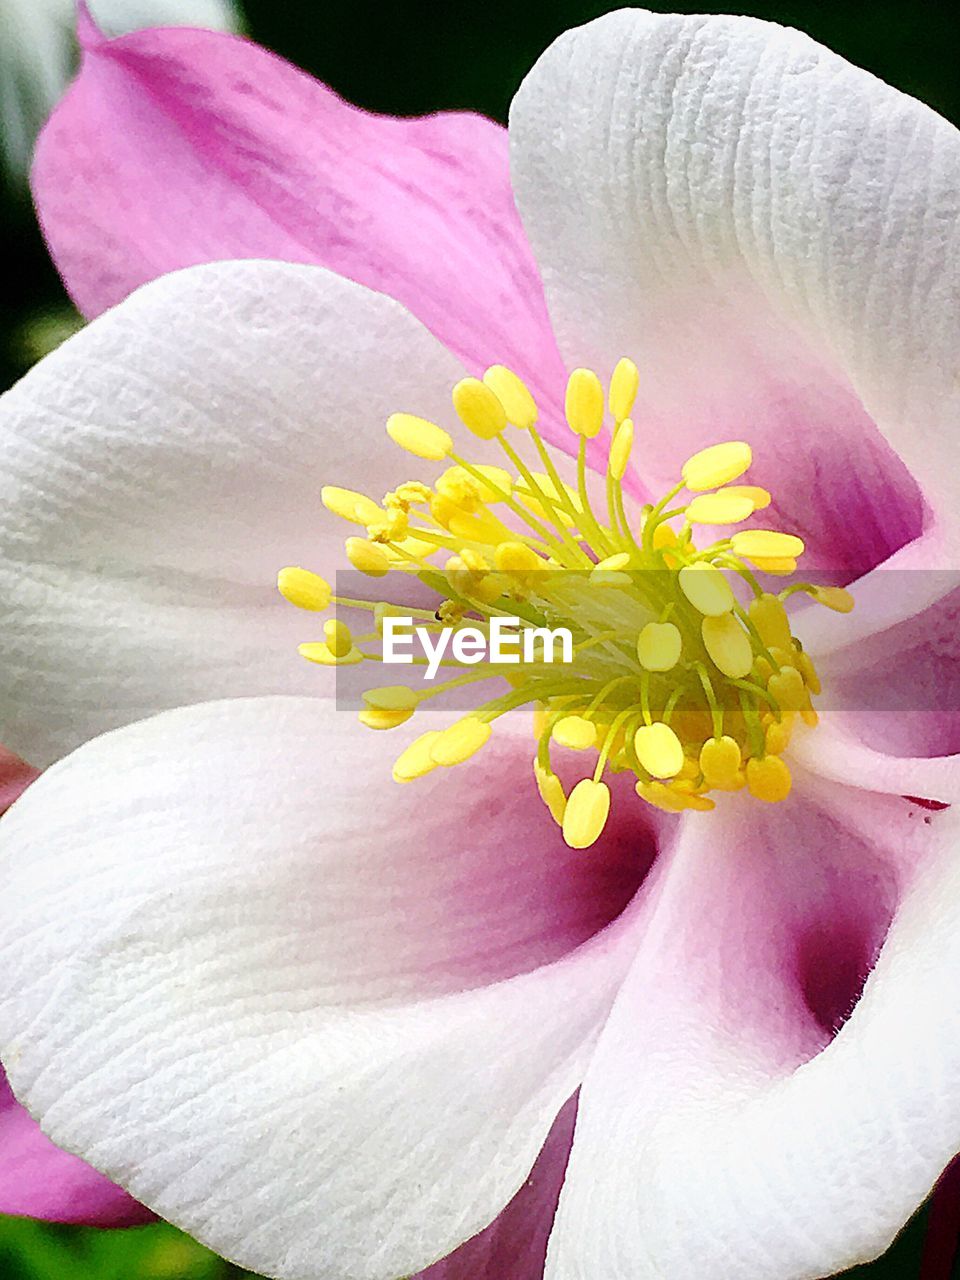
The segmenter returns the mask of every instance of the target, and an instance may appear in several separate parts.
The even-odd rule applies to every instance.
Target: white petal
[[[548,1257],[547,1280],[593,1280],[597,1276],[681,1280],[814,1280],[879,1255],[925,1196],[960,1144],[956,1099],[960,1083],[960,1020],[955,1001],[955,976],[960,959],[960,819],[951,812],[925,815],[902,801],[818,783],[815,790],[757,814],[755,803],[738,801],[706,823],[686,822],[636,925],[642,941],[581,1088],[576,1134]]]
[[[222,696],[315,691],[322,677],[296,656],[295,641],[317,638],[318,623],[279,599],[275,573],[288,563],[330,572],[347,564],[337,544],[354,529],[324,511],[318,498],[321,484],[336,483],[381,495],[408,474],[407,460],[382,430],[388,413],[403,408],[429,416],[449,414],[449,388],[463,370],[429,333],[394,301],[318,268],[260,261],[201,266],[157,280],[96,321],[42,362],[0,402],[0,741],[42,765],[90,736],[170,706]]]
[[[632,949],[628,911],[595,937],[630,898],[651,836],[643,831],[584,857],[566,849],[530,785],[503,785],[529,761],[529,738],[498,734],[478,760],[402,788],[388,780],[395,735],[371,733],[318,699],[241,699],[175,711],[95,740],[48,771],[2,820],[0,876],[0,1051],[18,1096],[60,1146],[79,1153],[162,1215],[248,1267],[282,1277],[383,1280],[419,1270],[485,1226],[521,1186],[561,1105],[575,1088]]]
[[[780,510],[828,560],[867,569],[920,531],[921,508],[902,463],[914,474],[937,518],[957,529],[958,485],[954,438],[960,410],[955,341],[960,324],[960,133],[935,113],[822,48],[801,33],[744,17],[667,15],[624,9],[559,38],[526,79],[511,110],[512,164],[519,206],[543,271],[551,312],[565,357],[607,371],[622,353],[638,359],[644,374],[635,418],[649,440],[644,466],[664,484],[689,450],[711,440],[746,437],[756,445],[753,477],[778,495]]]

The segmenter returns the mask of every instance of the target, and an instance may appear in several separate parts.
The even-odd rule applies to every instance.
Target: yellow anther
[[[637,641],[637,657],[642,667],[649,671],[664,672],[672,670],[680,659],[682,648],[681,633],[675,625],[669,622],[661,623],[652,622],[645,625],[639,633]]]
[[[450,515],[447,526],[453,535],[465,542],[476,542],[494,547],[511,536],[511,530],[487,509],[483,508],[474,516],[458,512]]]
[[[324,622],[323,629],[327,644],[334,655],[338,658],[344,657],[353,649],[353,642],[350,628],[341,619],[331,618]]]
[[[409,720],[413,713],[413,708],[390,710],[374,707],[364,707],[358,714],[358,720],[367,727],[376,730],[388,730],[399,726]]]
[[[321,501],[329,512],[353,523],[366,525],[384,518],[384,511],[378,504],[364,494],[348,489],[335,486],[323,486],[320,493]]]
[[[429,773],[438,766],[431,755],[433,745],[441,736],[440,731],[428,731],[416,738],[399,756],[393,766],[393,779],[397,782],[404,783],[412,781]]]
[[[652,545],[655,550],[662,550],[676,545],[678,540],[675,532],[669,524],[665,523],[660,523],[655,528],[652,539]]]
[[[579,715],[574,714],[561,718],[553,727],[551,737],[561,746],[576,750],[585,750],[595,746],[597,739],[597,727],[595,723]]]
[[[700,494],[691,501],[685,512],[686,519],[692,523],[711,525],[728,525],[738,523],[746,519],[753,513],[754,507],[751,499],[722,489],[716,492]]]
[[[770,803],[775,803],[786,799],[790,792],[792,784],[791,774],[786,764],[779,756],[769,755],[762,758],[749,759],[746,766],[747,787],[755,798]]]
[[[345,545],[347,557],[354,568],[368,576],[375,577],[382,577],[389,571],[392,562],[390,556],[382,545],[359,537],[347,538]]]
[[[631,557],[630,553],[620,552],[605,558],[594,565],[590,573],[590,581],[592,585],[603,587],[629,585],[631,581],[630,575],[621,571],[630,563]]]
[[[387,548],[392,563],[400,564],[409,563],[408,558],[410,556],[420,559],[433,555],[438,549],[436,544],[424,541],[413,536],[409,536],[399,540],[394,544],[396,549]]]
[[[587,778],[579,781],[573,789],[566,803],[562,826],[564,840],[570,848],[583,849],[592,846],[601,835],[609,815],[610,801],[610,791],[605,783]]]
[[[491,388],[478,379],[469,376],[456,384],[452,394],[453,404],[459,418],[472,433],[484,440],[493,439],[507,427],[507,417],[503,404]]]
[[[727,613],[733,608],[735,600],[731,586],[722,572],[709,562],[698,561],[679,570],[678,578],[680,589],[689,602],[702,614],[709,616],[717,616]]]
[[[658,781],[650,782],[639,781],[635,787],[637,794],[648,803],[668,813],[678,813],[688,810],[710,811],[715,807],[714,802],[707,797],[690,794]]]
[[[822,686],[814,662],[806,652],[801,651],[797,656],[798,667],[808,688],[813,695],[821,694]]]
[[[802,539],[794,535],[772,530],[750,529],[736,532],[731,536],[733,554],[753,560],[759,558],[764,560],[795,558],[804,552],[804,544]]]
[[[765,727],[765,748],[768,755],[773,756],[780,756],[788,747],[792,729],[792,719],[788,716],[781,721],[771,720]]]
[[[752,452],[749,445],[738,440],[710,446],[692,455],[683,465],[681,473],[687,488],[695,492],[716,488],[738,478],[751,466]]]
[[[395,502],[405,507],[409,507],[409,505],[427,503],[432,495],[429,487],[421,482],[417,481],[409,481],[402,484],[395,490],[385,496],[385,505]]]
[[[770,676],[767,687],[770,695],[774,697],[782,710],[800,710],[807,704],[809,696],[802,675],[795,667],[787,666]]]
[[[567,798],[562,785],[557,775],[546,769],[535,758],[533,767],[537,786],[540,796],[557,825],[562,827],[567,803]]]
[[[412,414],[402,413],[395,413],[388,418],[386,426],[387,432],[391,439],[402,448],[415,456],[432,461],[441,461],[453,451],[453,442],[449,434],[435,423]]]
[[[459,464],[447,469],[436,481],[436,491],[467,511],[474,511],[478,505],[498,502],[510,495],[512,488],[510,473],[503,468],[491,465],[483,464],[475,468],[483,477],[483,481]]]
[[[467,760],[483,747],[490,738],[492,731],[491,725],[474,716],[466,716],[441,732],[431,746],[430,753],[434,763],[447,767],[452,767]]]
[[[371,688],[363,692],[362,697],[364,702],[370,707],[385,711],[411,711],[415,709],[419,701],[417,693],[410,687],[403,685],[394,685]]]
[[[367,524],[367,534],[370,540],[377,543],[394,542],[399,542],[406,536],[409,526],[408,514],[401,507],[394,507],[387,512],[385,518]]]
[[[701,625],[701,635],[708,654],[715,665],[726,677],[733,679],[741,679],[748,675],[753,665],[754,657],[750,637],[733,613],[728,613],[717,616],[704,616]]]
[[[742,756],[740,746],[734,738],[726,735],[717,738],[710,738],[704,743],[699,756],[699,765],[705,781],[710,788],[728,789],[742,785],[739,781]]]
[[[765,489],[759,486],[745,485],[729,485],[722,490],[725,494],[745,497],[752,501],[755,512],[766,509],[771,503],[771,494]]]
[[[623,569],[630,563],[631,557],[630,553],[626,552],[619,552],[603,559],[596,563],[593,567],[594,571],[606,571],[615,572]]]
[[[332,594],[330,584],[317,574],[299,567],[289,566],[284,568],[278,573],[277,582],[278,589],[287,601],[302,609],[313,611],[322,611],[328,607]]]
[[[761,572],[775,576],[789,576],[797,571],[797,559],[790,557],[746,557],[754,568]]]
[[[497,569],[525,580],[532,574],[536,574],[546,568],[545,561],[530,548],[524,544],[513,541],[497,544],[494,554],[494,562]]]
[[[808,727],[815,728],[819,722],[819,715],[811,705],[807,704],[799,710],[801,718]]]
[[[855,603],[854,598],[849,591],[841,587],[829,586],[816,586],[813,591],[813,598],[819,603],[832,610],[842,614],[852,612]]]
[[[673,729],[661,722],[656,722],[650,725],[642,725],[634,734],[634,748],[640,764],[655,778],[673,778],[680,772],[684,764],[684,756],[682,744]]]
[[[660,810],[670,813],[680,813],[687,807],[685,799],[661,782],[647,782],[640,780],[635,785],[635,791],[639,797]]]
[[[750,619],[766,646],[776,646],[788,649],[792,647],[792,637],[788,615],[781,601],[773,594],[765,593],[751,601],[748,612]]]
[[[596,374],[591,369],[577,368],[570,375],[567,386],[565,402],[565,411],[568,424],[575,434],[591,439],[597,436],[602,428],[604,413],[604,394],[602,385]]]
[[[529,429],[536,425],[538,412],[535,400],[524,382],[510,369],[502,365],[493,365],[483,374],[483,381],[494,393],[501,402],[509,422],[522,429]]]
[[[298,653],[307,660],[319,665],[329,666],[352,665],[363,662],[363,655],[357,648],[350,648],[346,653],[339,655],[334,653],[327,642],[306,642],[298,645]]]
[[[632,450],[634,438],[634,429],[633,422],[629,418],[619,423],[612,443],[608,460],[608,470],[612,478],[617,481],[621,481],[628,467]]]
[[[639,371],[635,363],[627,358],[621,358],[615,367],[610,382],[608,400],[609,408],[615,422],[620,423],[629,418],[632,412],[639,386]]]

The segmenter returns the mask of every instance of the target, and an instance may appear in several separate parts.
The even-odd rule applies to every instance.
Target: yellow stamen
[[[342,620],[334,618],[325,621],[323,628],[327,644],[335,657],[341,658],[350,653],[353,648],[352,634],[349,627]]]
[[[753,758],[748,761],[746,767],[747,785],[752,795],[762,801],[770,803],[780,802],[786,799],[790,792],[792,784],[791,774],[786,764],[779,756],[768,755],[761,758]]]
[[[637,641],[637,655],[642,668],[652,672],[666,672],[672,670],[680,660],[682,649],[682,640],[680,632],[674,624],[652,622],[645,625],[639,633]]]
[[[449,434],[436,424],[412,414],[402,413],[395,413],[388,418],[386,428],[391,439],[403,449],[412,454],[427,460],[440,461],[447,457],[453,450],[453,441]]]
[[[460,419],[473,434],[484,440],[493,439],[507,427],[507,416],[503,405],[492,389],[479,379],[467,377],[455,385],[452,396],[454,407]]]
[[[745,677],[753,667],[754,655],[750,637],[733,613],[726,613],[718,616],[704,616],[701,626],[701,635],[708,654],[718,669],[732,680]]]
[[[585,750],[595,746],[597,738],[597,725],[579,715],[571,715],[562,718],[556,722],[552,730],[552,737],[559,745],[576,750]]]
[[[367,496],[349,489],[333,486],[322,486],[320,493],[321,501],[330,512],[353,523],[366,525],[383,518],[384,513],[381,507]]]
[[[793,535],[777,531],[757,529],[750,529],[736,532],[732,538],[732,548],[735,555],[751,559],[778,559],[795,558],[804,552],[803,540]]]
[[[566,392],[565,409],[568,424],[574,433],[587,439],[591,439],[598,435],[602,426],[604,414],[604,394],[602,385],[596,374],[592,370],[581,368],[573,370],[569,378]]]
[[[655,778],[663,779],[677,776],[684,764],[684,754],[682,744],[674,731],[664,723],[657,722],[649,725],[644,725],[637,729],[634,739],[634,746],[638,759],[643,767]]]
[[[752,461],[752,452],[749,445],[738,440],[710,446],[689,457],[681,469],[682,477],[688,489],[695,492],[713,489],[736,479],[749,469]]]
[[[533,767],[535,778],[540,796],[557,825],[562,827],[567,803],[567,798],[558,776],[546,769],[535,758]]]
[[[279,572],[277,580],[278,589],[285,599],[299,608],[312,611],[324,611],[330,603],[332,591],[329,583],[317,574],[299,567],[288,566]]]
[[[635,363],[627,358],[621,358],[615,367],[611,378],[608,398],[609,408],[615,422],[620,423],[629,418],[632,412],[639,386],[639,371]]]
[[[467,716],[442,731],[431,746],[430,755],[435,764],[451,767],[467,760],[485,745],[492,733],[491,725],[472,716]]]
[[[588,848],[596,842],[605,827],[609,813],[611,797],[609,789],[605,783],[586,778],[577,783],[566,802],[562,825],[564,839],[568,846],[575,849]]]
[[[612,443],[608,463],[609,475],[616,481],[622,480],[629,464],[634,438],[634,427],[632,422],[629,418],[620,422]]]
[[[731,737],[726,735],[719,738],[710,738],[704,743],[699,756],[700,769],[708,786],[726,790],[738,781],[742,759],[740,745]]]
[[[722,492],[727,495],[748,498],[753,504],[754,512],[768,508],[771,502],[771,494],[765,489],[759,486],[743,485],[728,485],[723,488]]]
[[[524,382],[510,369],[502,365],[493,365],[483,374],[483,381],[494,393],[502,404],[509,422],[519,428],[529,430],[535,426],[538,416],[537,406],[533,397]]]
[[[844,614],[851,612],[854,606],[854,599],[848,590],[840,587],[826,587],[818,586],[813,589],[812,593],[817,602],[834,611]]]
[[[432,756],[432,748],[441,735],[439,731],[428,731],[417,738],[403,751],[394,764],[393,769],[393,779],[398,782],[410,782],[426,775],[437,767],[437,763]]]
[[[752,499],[723,489],[716,492],[702,494],[694,498],[686,509],[685,515],[690,524],[727,525],[738,523],[746,519],[753,513],[754,507]]]
[[[467,760],[486,744],[499,717],[532,707],[537,744],[534,772],[540,794],[568,844],[585,849],[601,835],[610,807],[606,773],[632,772],[639,798],[670,813],[711,810],[715,794],[746,789],[757,799],[775,803],[790,794],[790,772],[783,759],[793,736],[818,723],[811,699],[821,691],[817,670],[795,635],[784,602],[797,591],[843,613],[853,605],[846,590],[795,582],[776,595],[758,585],[757,574],[793,572],[804,543],[791,533],[746,529],[704,538],[709,525],[733,525],[771,504],[767,490],[737,480],[751,462],[750,446],[737,440],[705,448],[685,462],[682,481],[638,511],[624,490],[635,434],[630,416],[640,380],[635,364],[623,359],[617,366],[607,392],[591,370],[575,369],[566,388],[566,419],[580,439],[573,484],[536,430],[537,407],[526,385],[503,365],[490,366],[482,380],[465,377],[453,390],[454,409],[471,434],[497,441],[512,469],[471,462],[439,424],[405,413],[390,416],[387,431],[408,453],[447,465],[433,485],[410,479],[384,495],[382,504],[354,490],[325,486],[323,504],[367,534],[347,539],[347,558],[354,568],[376,577],[403,575],[434,595],[415,609],[396,604],[407,592],[379,602],[333,595],[329,583],[306,569],[288,565],[278,576],[279,591],[298,607],[319,610],[331,605],[371,614],[371,629],[356,637],[335,617],[324,624],[324,639],[300,645],[301,656],[327,667],[389,660],[383,631],[389,616],[409,616],[421,623],[424,654],[443,629],[472,630],[414,662],[427,669],[423,686],[381,685],[366,691],[359,719],[375,731],[405,723],[421,702],[453,691],[493,690],[447,729],[423,734],[399,755],[393,776],[402,783]],[[601,431],[608,407],[614,428],[606,469],[604,509],[592,509],[586,469],[586,443]],[[550,759],[559,746],[595,753],[595,769],[567,797]],[[474,666],[459,642],[500,636],[502,619],[513,632],[514,659]],[[568,630],[562,659],[549,662],[544,636],[557,626]],[[508,422],[528,432],[534,460],[512,445]],[[439,666],[460,668],[461,674],[431,684]]]
[[[735,600],[729,583],[721,571],[708,562],[699,561],[680,569],[678,577],[680,589],[689,602],[702,614],[708,616],[718,616],[728,612],[733,608]]]
[[[381,544],[357,537],[351,537],[346,540],[345,546],[347,557],[354,568],[368,576],[375,577],[384,577],[391,568],[391,557]]]

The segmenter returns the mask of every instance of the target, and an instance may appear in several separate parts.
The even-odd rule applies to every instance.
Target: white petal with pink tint
[[[296,656],[295,642],[310,638],[310,620],[279,599],[275,574],[284,564],[301,563],[328,573],[344,565],[341,539],[353,529],[321,508],[320,486],[332,482],[371,491],[376,499],[408,474],[408,459],[387,440],[383,427],[389,412],[403,408],[427,415],[449,415],[449,389],[463,369],[398,303],[316,267],[243,261],[195,268],[157,280],[97,320],[41,363],[0,400],[0,625],[5,650],[0,679],[0,741],[42,765],[94,734],[174,705],[221,696],[316,691],[322,675]]]
[[[383,1280],[419,1270],[486,1226],[523,1183],[559,1109],[574,1090],[633,950],[628,916],[595,937],[629,900],[651,836],[599,846],[587,860],[565,847],[529,783],[507,784],[528,766],[529,738],[499,734],[478,760],[403,788],[388,781],[397,734],[370,734],[348,713],[315,699],[251,699],[186,708],[101,737],[47,772],[0,824],[0,970],[0,1049],[12,1086],[55,1141],[88,1160],[162,1215],[246,1266],[281,1277]]]
[[[925,1196],[960,1144],[956,1099],[960,1083],[960,1027],[954,980],[960,960],[960,825],[952,811],[931,815],[903,802],[806,780],[789,801],[758,814],[756,802],[733,800],[730,810],[685,823],[676,847],[667,855],[637,926],[643,938],[582,1087],[576,1134],[548,1259],[547,1280],[592,1280],[599,1276],[681,1280],[815,1280],[880,1254]]]
[[[910,470],[938,518],[957,530],[958,470],[954,464],[960,401],[955,342],[960,323],[960,134],[944,119],[794,31],[743,17],[663,15],[625,9],[559,38],[527,77],[511,110],[512,162],[518,201],[544,276],[552,316],[565,357],[608,370],[623,352],[636,358],[644,373],[635,419],[646,441],[642,469],[665,482],[688,450],[712,439],[745,438],[755,444],[754,479],[776,493],[780,513],[805,536],[821,562],[864,571],[919,533],[922,512]]]

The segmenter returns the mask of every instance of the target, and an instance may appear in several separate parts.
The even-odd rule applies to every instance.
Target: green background
[[[507,5],[495,3],[429,5],[378,0],[246,0],[246,28],[254,38],[316,74],[350,100],[373,110],[412,114],[450,108],[472,108],[503,121],[516,86],[539,53],[561,31],[621,6],[575,0]],[[648,6],[666,11],[711,12],[738,11],[796,26],[896,86],[924,100],[954,122],[960,121],[960,79],[956,67],[957,8],[955,4],[877,3],[811,3]],[[5,1280],[208,1280],[245,1275],[165,1225],[112,1232],[49,1226],[0,1217],[0,1276]],[[0,386],[10,385],[70,321],[63,290],[46,257],[27,196],[7,186],[0,197],[0,229],[17,271],[8,273],[0,298]],[[882,1260],[846,1274],[859,1280],[919,1280],[926,1211],[921,1211]],[[942,1270],[928,1280],[947,1280]]]

